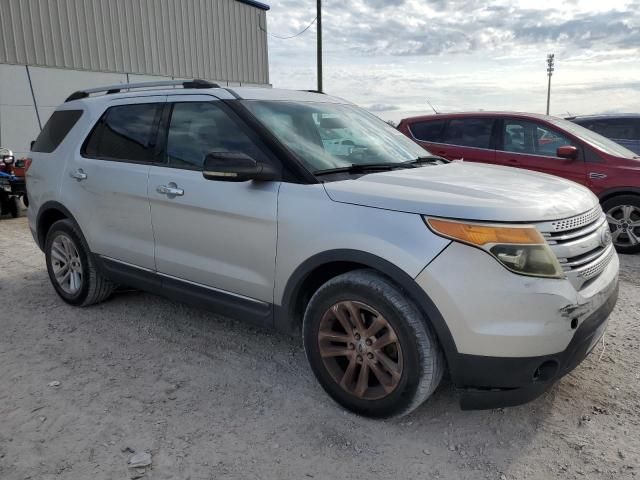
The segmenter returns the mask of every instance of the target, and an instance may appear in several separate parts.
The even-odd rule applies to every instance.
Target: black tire
[[[610,229],[613,237],[616,250],[620,253],[627,254],[632,254],[640,252],[640,225],[631,227],[624,221],[622,209],[625,205],[634,209],[630,219],[634,222],[640,222],[640,196],[634,195],[621,195],[609,199],[602,203],[602,207],[610,220],[612,215],[615,220],[623,223],[616,224],[609,222]]]
[[[16,218],[19,217],[20,213],[20,207],[19,198],[14,196],[9,198],[9,214],[10,212],[12,218]]]
[[[363,269],[342,274],[325,283],[312,297],[305,312],[303,323],[303,339],[307,357],[313,371],[320,384],[333,399],[345,408],[361,415],[380,418],[406,415],[425,401],[439,385],[445,368],[445,361],[436,336],[419,310],[395,284],[378,272]],[[356,302],[373,307],[395,332],[402,358],[402,370],[394,390],[380,398],[367,399],[349,392],[334,378],[336,374],[325,363],[321,354],[321,341],[318,337],[323,320],[341,302]],[[367,392],[376,381],[375,375],[367,383]],[[377,358],[369,362],[377,363]],[[360,343],[355,349],[361,349]]]
[[[89,306],[106,300],[117,286],[104,277],[98,270],[86,244],[75,223],[70,220],[66,219],[55,222],[48,231],[45,243],[46,264],[51,283],[58,294],[65,302],[77,306]],[[54,259],[52,253],[54,241],[58,238],[63,238],[71,242],[77,252],[82,271],[80,286],[78,290],[72,293],[65,291],[56,278],[54,270]]]

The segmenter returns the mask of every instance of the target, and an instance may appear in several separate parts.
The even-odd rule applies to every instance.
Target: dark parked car
[[[617,115],[604,115],[582,116],[568,117],[567,119],[597,133],[611,139],[638,154],[640,154],[640,114],[621,114]]]
[[[555,117],[525,113],[497,112],[476,112],[472,113],[440,114],[409,118],[400,121],[398,129],[431,152],[446,158],[518,167],[553,174],[585,185],[597,195],[606,214],[614,242],[618,251],[624,253],[640,252],[640,156],[617,143],[575,123]]]

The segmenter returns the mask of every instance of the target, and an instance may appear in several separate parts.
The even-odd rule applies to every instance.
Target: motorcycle
[[[28,201],[26,191],[26,184],[24,176],[24,167],[16,162],[12,151],[3,147],[0,151],[0,215],[10,214],[14,218],[18,217],[20,213],[20,208],[19,201],[22,197],[24,205],[28,206]],[[23,176],[17,176],[20,172]]]

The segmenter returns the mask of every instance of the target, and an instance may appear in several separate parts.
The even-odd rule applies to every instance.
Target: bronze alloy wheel
[[[401,379],[403,368],[403,356],[401,346],[396,333],[387,320],[375,309],[361,302],[353,301],[342,301],[335,304],[325,312],[321,320],[318,333],[319,351],[324,365],[334,381],[350,394],[364,400],[376,400],[386,397],[394,391]]]

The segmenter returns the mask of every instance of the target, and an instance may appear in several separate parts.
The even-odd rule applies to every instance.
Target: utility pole
[[[547,101],[546,114],[549,115],[550,107],[550,95],[551,83],[551,79],[554,69],[554,54],[552,53],[547,55],[547,66],[548,84]]]
[[[323,91],[322,54],[322,21],[321,0],[317,0],[317,18],[316,22],[317,26],[317,89],[320,93]]]

